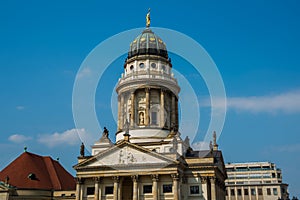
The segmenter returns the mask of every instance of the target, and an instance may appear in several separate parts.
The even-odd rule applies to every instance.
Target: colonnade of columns
[[[223,198],[224,196],[225,198],[225,184],[214,176],[209,176],[205,177],[201,177],[202,193],[203,191],[202,195],[208,200],[218,200]]]
[[[125,97],[129,94],[124,92],[124,93],[119,94],[118,101],[118,130],[120,131],[124,129],[124,126],[126,118],[126,114],[125,107],[124,108],[125,104],[126,106]],[[168,115],[168,113],[166,113],[165,106],[165,102],[166,90],[162,89],[160,90],[159,107],[159,119],[158,124],[161,128],[165,127],[166,119]],[[127,120],[130,121],[130,127],[135,127],[136,124],[141,125],[139,122],[139,116],[137,112],[138,106],[137,104],[136,106],[136,96],[135,91],[131,91],[130,93],[131,103],[130,119]],[[178,125],[178,101],[175,95],[171,93],[171,101],[170,118],[171,128],[177,127]],[[145,113],[143,123],[144,126],[149,126],[150,124],[150,100],[151,102],[150,95],[150,91],[151,89],[147,87],[146,89],[145,87]]]
[[[122,177],[118,176],[114,176],[112,177],[113,185],[113,199],[116,200],[121,200],[122,198]],[[177,174],[171,174],[172,179],[173,183],[173,192],[172,190],[174,200],[179,200],[180,198],[180,186],[179,175]],[[94,200],[101,200],[103,195],[102,194],[102,177],[95,177],[93,178],[95,186],[94,184],[95,191],[94,194]],[[153,174],[151,175],[152,183],[152,192],[153,200],[160,200],[160,196],[158,187],[159,175],[157,174]],[[140,184],[138,175],[133,175],[131,176],[132,182],[132,199],[134,200],[138,200],[139,198],[139,188]],[[82,200],[85,198],[84,191],[85,187],[84,186],[84,179],[82,178],[77,178],[76,193],[76,200]]]

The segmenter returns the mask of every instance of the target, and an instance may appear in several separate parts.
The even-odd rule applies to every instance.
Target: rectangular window
[[[87,187],[87,195],[94,195],[95,191],[95,187]]]
[[[163,186],[163,193],[172,193],[172,184],[166,184],[164,185]]]
[[[278,193],[277,188],[273,188],[273,195],[278,195]]]
[[[244,195],[249,195],[249,192],[247,188],[245,189],[244,190]]]
[[[256,195],[256,190],[253,188],[251,188],[251,195]]]
[[[151,124],[153,125],[157,125],[157,113],[155,112],[151,112]]]
[[[146,193],[152,193],[152,185],[144,185],[143,187],[143,191],[144,195]]]
[[[267,195],[271,195],[271,189],[269,188],[267,188]]]
[[[261,188],[258,188],[258,195],[263,195],[263,192]]]
[[[190,186],[190,194],[200,194],[199,186]]]
[[[106,186],[105,189],[105,195],[112,194],[113,194],[114,187],[112,186]]]
[[[241,196],[242,194],[242,190],[241,189],[237,189],[237,195]]]
[[[234,196],[235,194],[235,190],[233,189],[232,188],[230,194],[231,192],[231,196]]]

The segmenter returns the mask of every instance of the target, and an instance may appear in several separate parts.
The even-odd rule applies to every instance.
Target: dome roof
[[[162,40],[162,39],[155,34],[154,34],[150,28],[146,28],[140,35],[136,37],[130,45],[130,49],[128,53],[128,59],[137,55],[158,55],[168,59],[168,54],[167,52],[166,45]]]

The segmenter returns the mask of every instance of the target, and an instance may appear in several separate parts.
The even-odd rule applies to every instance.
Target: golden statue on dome
[[[150,9],[149,7],[148,12],[146,16],[146,26],[147,28],[150,27]]]

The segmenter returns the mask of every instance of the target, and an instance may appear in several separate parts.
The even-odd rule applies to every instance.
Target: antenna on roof
[[[24,152],[27,152],[27,146],[24,147]]]

